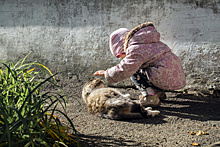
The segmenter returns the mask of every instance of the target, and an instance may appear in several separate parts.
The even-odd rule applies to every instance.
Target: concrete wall
[[[108,44],[110,33],[118,28],[123,27],[130,29],[146,21],[152,21],[161,34],[161,39],[171,47],[173,52],[181,58],[185,71],[187,79],[187,88],[215,88],[220,89],[220,15],[220,0],[146,0],[0,0],[0,59],[3,60],[18,58],[22,58],[31,51],[32,53],[28,59],[40,61],[47,66],[54,72],[64,70],[63,78],[69,78],[70,81],[87,79],[87,77],[91,77],[96,70],[105,69],[119,62],[119,60],[113,57],[110,52]]]

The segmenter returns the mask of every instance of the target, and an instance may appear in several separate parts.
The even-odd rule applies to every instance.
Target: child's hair
[[[127,34],[123,39],[124,49],[125,54],[126,52],[127,47],[128,49],[128,44],[130,40],[135,33],[141,29],[146,27],[149,26],[153,26],[154,27],[153,23],[151,22],[147,22],[142,24],[141,24],[133,29],[128,33]]]

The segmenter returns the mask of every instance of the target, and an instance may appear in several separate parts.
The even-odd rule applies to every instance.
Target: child
[[[177,56],[171,52],[171,49],[167,45],[160,41],[160,35],[157,31],[154,26],[151,22],[147,22],[136,27],[130,31],[124,27],[113,32],[110,37],[110,49],[113,55],[118,58],[122,58],[121,62],[115,66],[108,69],[106,71],[102,70],[95,72],[94,75],[102,76],[111,84],[119,82],[125,79],[130,77],[136,86],[141,92],[140,101],[143,106],[148,106],[155,107],[160,105],[160,98],[164,99],[166,95],[162,90],[175,90],[183,88],[186,84],[185,76],[183,68],[181,62]]]

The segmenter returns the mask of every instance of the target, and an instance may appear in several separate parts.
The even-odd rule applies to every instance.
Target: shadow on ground
[[[80,141],[81,146],[84,147],[101,147],[106,146],[104,147],[112,146],[110,147],[115,146],[113,147],[120,146],[141,146],[141,144],[142,143],[131,140],[125,140],[122,138],[120,138],[116,139],[110,136],[104,136],[106,137],[101,136],[79,135]]]
[[[186,94],[174,94],[170,93],[172,94],[167,94],[169,95],[168,99],[164,100],[162,105],[159,109],[163,115],[176,116],[180,117],[181,118],[187,118],[193,120],[205,121],[208,120],[220,120],[220,99],[218,98],[213,98],[200,96],[196,96],[191,94],[184,95]]]

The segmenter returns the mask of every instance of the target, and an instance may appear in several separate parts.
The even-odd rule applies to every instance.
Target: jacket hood
[[[141,29],[135,33],[132,37],[129,42],[129,45],[138,44],[144,44],[155,43],[160,41],[160,33],[156,31],[158,30],[154,29],[156,28],[152,26],[148,26],[146,27]]]
[[[112,54],[118,58],[120,57],[118,56],[125,53],[124,51],[123,40],[124,36],[130,31],[126,28],[121,28],[116,30],[110,35],[110,50]]]

